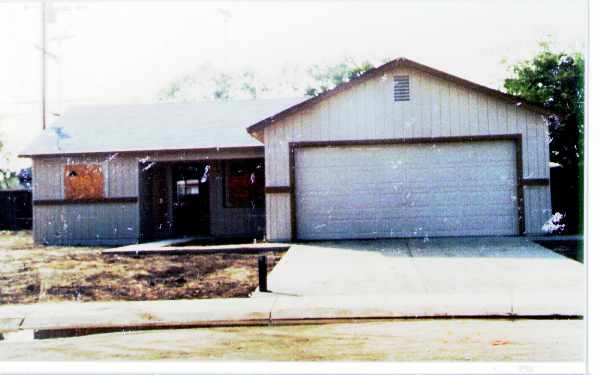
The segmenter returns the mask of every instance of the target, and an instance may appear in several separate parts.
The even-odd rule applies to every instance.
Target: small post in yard
[[[267,285],[267,257],[264,255],[262,255],[258,257],[258,267],[259,287],[259,291],[262,292],[268,292]]]

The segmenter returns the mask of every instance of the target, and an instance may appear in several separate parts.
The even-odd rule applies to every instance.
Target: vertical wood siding
[[[266,211],[268,216],[267,223],[267,229],[266,234],[268,239],[275,241],[276,240],[289,240],[289,231],[291,226],[289,213],[290,211],[290,195],[279,193],[277,194],[267,194],[266,199]]]
[[[211,173],[209,178],[210,200],[210,210],[211,214],[210,229],[212,235],[217,236],[254,236],[265,232],[265,208],[229,208],[224,206],[224,196],[223,187],[224,171],[220,162],[214,162],[211,166]]]
[[[263,157],[263,152],[259,147],[248,150],[197,152],[179,152],[93,156],[52,157],[33,158],[33,200],[64,200],[64,166],[70,164],[92,163],[101,165],[104,174],[105,186],[105,194],[107,198],[127,197],[141,197],[137,203],[97,203],[34,206],[33,219],[34,238],[37,242],[50,244],[93,245],[114,245],[138,242],[140,238],[140,207],[145,208],[142,217],[148,216],[148,201],[143,199],[149,193],[148,186],[140,185],[140,177],[139,164],[141,159],[157,162],[188,161],[214,159],[224,160]],[[235,208],[225,208],[223,204],[223,186],[219,161],[213,161],[210,181],[211,234],[218,236],[248,236],[265,231],[265,209]],[[142,219],[141,224],[145,232],[152,230],[150,221]]]
[[[34,158],[33,199],[64,199],[64,166],[71,164],[98,164],[102,169],[104,176],[106,197],[138,197],[138,162],[137,158],[126,156],[121,157],[117,156],[112,158],[110,156],[104,157],[95,156],[87,157],[83,156],[71,157],[39,158]]]
[[[137,242],[139,235],[139,203],[99,203],[97,204],[73,204],[44,206],[34,205],[33,214],[33,229],[35,241],[48,244],[95,245],[117,245]],[[59,157],[49,158],[35,158],[33,162],[33,200],[64,200],[64,165],[92,163],[101,165],[104,176],[105,185],[104,190],[107,198],[138,197],[138,162],[136,158],[107,155],[106,157],[98,156]]]
[[[387,73],[325,100],[308,110],[283,120],[279,123],[265,129],[266,186],[289,186],[289,168],[288,145],[289,141],[312,141],[406,138],[511,134],[519,133],[523,135],[523,172],[525,178],[549,178],[547,127],[541,115],[455,84],[416,70],[400,68],[392,73]],[[287,240],[291,239],[289,194],[268,194],[267,199],[267,234],[269,240]],[[539,233],[543,222],[550,216],[549,186],[526,187],[525,199],[526,233]],[[393,75],[410,75],[410,101],[393,102]]]
[[[102,204],[75,204],[59,206],[34,206],[34,238],[36,242],[54,245],[115,245],[133,243],[138,241],[138,209],[135,203],[106,203]]]

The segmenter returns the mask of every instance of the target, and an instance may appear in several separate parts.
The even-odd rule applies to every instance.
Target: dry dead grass
[[[129,360],[145,360],[292,361],[520,361],[583,361],[585,353],[585,322],[581,320],[493,320],[445,319],[428,320],[417,319],[317,325],[211,328],[110,333],[68,338],[0,343],[0,360]]]
[[[158,255],[135,257],[101,254],[101,248],[70,247],[47,247],[34,244],[29,231],[14,232],[0,232],[0,303],[31,303],[51,301],[77,300],[82,301],[141,300],[246,297],[258,286],[256,255],[224,254],[198,255]],[[273,268],[283,254],[269,254],[269,270]]]

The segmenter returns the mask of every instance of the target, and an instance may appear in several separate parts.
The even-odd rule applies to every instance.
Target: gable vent
[[[410,101],[410,96],[409,75],[404,75],[402,76],[394,76],[394,102],[403,101]]]

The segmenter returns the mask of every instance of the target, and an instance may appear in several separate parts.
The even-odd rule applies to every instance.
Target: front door
[[[210,165],[205,163],[190,163],[188,164],[177,165],[173,168],[174,188],[174,210],[175,230],[178,235],[208,235],[210,231],[209,192],[209,187]]]

